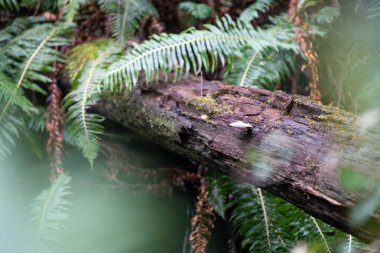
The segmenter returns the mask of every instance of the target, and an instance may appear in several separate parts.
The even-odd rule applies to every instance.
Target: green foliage
[[[99,0],[99,2],[103,10],[104,10],[110,15],[112,23],[112,31],[114,38],[116,38],[119,43],[125,44],[129,37],[133,35],[135,31],[138,27],[141,20],[147,16],[159,16],[156,10],[147,0],[125,0],[121,1],[117,0]]]
[[[240,18],[243,22],[250,22],[255,19],[259,17],[260,13],[264,13],[270,8],[274,1],[272,0],[256,0],[255,2],[248,7],[241,13]]]
[[[311,16],[311,20],[315,22],[320,25],[331,24],[334,20],[340,16],[340,12],[338,8],[334,7],[327,6],[322,8],[319,11]]]
[[[2,145],[0,153],[0,157],[4,157],[9,151],[10,147],[14,145],[14,138],[18,136],[18,128],[24,127],[23,118],[35,116],[36,109],[23,95],[23,90],[29,90],[44,93],[44,90],[40,88],[40,84],[49,83],[50,79],[47,75],[53,71],[53,61],[62,61],[63,59],[60,53],[53,48],[57,46],[65,45],[68,41],[63,37],[71,28],[65,25],[39,24],[31,27],[26,23],[30,20],[37,22],[39,20],[27,19],[15,20],[16,26],[2,30],[0,34],[1,39],[0,60],[0,74],[2,85],[0,85],[0,98],[2,106],[0,110],[0,142]]]
[[[377,98],[380,94],[379,84],[380,78],[378,71],[380,51],[378,45],[378,38],[377,34],[379,21],[375,18],[369,18],[367,8],[374,1],[362,1],[357,5],[354,1],[341,6],[341,16],[334,23],[331,28],[334,32],[329,33],[321,42],[319,51],[320,61],[320,70],[321,90],[326,102],[334,101],[339,106],[351,111],[362,112],[366,110],[377,109],[380,105]]]
[[[8,113],[4,113],[0,126],[0,159],[5,158],[11,151],[11,149],[15,144],[14,138],[19,136],[19,132],[18,129],[24,127],[24,122],[23,117],[32,115],[36,113],[36,110],[30,101],[24,96],[20,90],[14,90],[14,82],[2,71],[0,71],[0,78],[1,82],[0,89],[0,104],[4,105],[8,103],[10,108]],[[11,101],[8,99],[12,97]]]
[[[19,5],[17,0],[0,0],[0,9],[13,10],[18,11],[19,9]]]
[[[212,10],[208,5],[204,4],[199,4],[192,2],[185,1],[187,2],[182,2],[178,5],[178,9],[185,12],[189,13],[192,17],[200,20],[208,18],[211,15],[212,11]]]
[[[226,71],[224,79],[227,83],[235,84],[243,86],[256,86],[267,89],[272,90],[285,79],[290,77],[294,70],[295,61],[293,55],[290,51],[280,51],[276,52],[274,51],[263,55],[253,50],[246,50],[249,52],[240,57],[237,56],[234,68],[230,71]]]
[[[250,48],[246,48],[234,56],[234,67],[226,70],[224,74],[224,81],[231,84],[250,86],[256,86],[267,89],[272,90],[284,80],[292,75],[296,64],[294,54],[298,50],[294,48],[287,49],[285,48],[280,48],[277,50],[272,50],[256,51]],[[294,32],[294,31],[290,23],[283,17],[271,18],[273,25],[269,27],[277,28],[280,27],[284,34],[284,36],[289,36],[289,40]]]
[[[356,0],[355,3],[355,12],[357,13],[363,11],[365,12],[367,18],[377,18],[380,14],[380,2],[376,0],[370,0],[364,1],[360,0]]]
[[[39,23],[44,21],[44,18],[36,17],[21,17],[16,19],[12,22],[12,23],[1,30],[0,31],[0,46],[2,47],[7,44],[14,38],[22,33],[26,30]]]
[[[85,1],[87,0],[59,0],[58,2],[59,8],[63,8],[63,12],[65,21],[69,22],[73,22],[78,12],[79,7],[87,2]]]
[[[195,74],[199,74],[202,68],[207,72],[214,71],[219,62],[223,67],[227,62],[231,68],[233,64],[231,60],[234,53],[242,48],[247,47],[258,52],[270,51],[282,49],[287,50],[295,49],[295,45],[291,41],[292,35],[282,30],[276,29],[272,27],[265,30],[258,29],[253,28],[250,24],[243,23],[238,20],[235,22],[228,16],[218,19],[215,25],[205,25],[208,30],[200,30],[190,29],[178,35],[172,34],[163,34],[155,36],[141,44],[136,46],[127,54],[111,65],[108,72],[103,79],[107,88],[115,91],[121,89],[121,83],[128,89],[133,88],[137,81],[142,71],[144,71],[145,78],[148,83],[157,78],[160,71],[167,77],[169,72],[174,71],[174,80],[186,75],[192,70]]]
[[[341,184],[345,187],[350,190],[375,189],[379,184],[379,180],[375,178],[371,175],[366,175],[357,171],[356,171],[351,168],[347,166],[342,166],[339,170],[339,175]]]
[[[77,71],[72,80],[74,89],[65,97],[64,106],[66,110],[66,126],[71,137],[76,145],[82,150],[84,155],[89,161],[92,164],[98,153],[99,147],[99,136],[103,131],[103,127],[99,124],[103,121],[103,117],[94,113],[88,113],[87,110],[98,98],[101,77],[106,73],[106,68],[112,61],[112,55],[121,52],[122,48],[109,40],[102,39],[94,42],[84,44],[72,50],[69,58],[74,62],[69,62],[68,66],[77,65],[77,60],[84,60]],[[82,50],[83,46],[93,51]]]
[[[20,2],[20,6],[24,7],[31,10],[44,11],[56,12],[58,8],[58,2],[60,1],[52,0],[21,0]],[[69,1],[71,0],[66,0]]]
[[[29,215],[30,217],[29,221],[31,228],[28,234],[32,240],[32,247],[36,253],[44,252],[49,242],[57,242],[61,233],[64,231],[64,222],[69,219],[68,213],[71,203],[67,200],[67,196],[71,193],[69,191],[70,187],[69,185],[71,178],[66,175],[61,175],[49,188],[45,190],[39,195],[36,198],[32,203]]]
[[[217,176],[209,180],[210,190],[210,202],[221,217],[225,217],[227,211],[231,214],[230,219],[233,225],[237,228],[239,233],[242,237],[242,247],[247,249],[251,252],[288,252],[294,245],[298,241],[303,241],[320,244],[320,252],[336,252],[332,249],[337,249],[344,237],[343,233],[323,223],[319,222],[283,200],[266,193],[259,189],[246,184],[234,182],[226,176]]]
[[[88,43],[84,43],[76,46],[69,51],[68,59],[67,60],[66,69],[68,72],[73,89],[75,89],[79,82],[74,80],[77,80],[78,76],[82,70],[88,62],[88,61],[96,59],[99,53],[99,50],[105,49],[107,46],[112,44],[112,40],[108,38],[100,38],[102,39],[97,39]]]
[[[174,71],[174,80],[178,79],[192,71],[198,74],[203,67],[206,72],[213,71],[219,63],[225,66],[226,58],[231,70],[233,65],[232,56],[238,51],[247,48],[260,55],[267,55],[271,52],[289,51],[296,50],[296,46],[292,43],[293,33],[285,29],[279,30],[275,26],[271,26],[264,30],[253,28],[250,24],[246,24],[239,21],[234,22],[228,15],[217,21],[216,26],[206,25],[207,30],[199,30],[191,29],[178,35],[166,34],[157,35],[141,44],[136,46],[126,55],[110,58],[111,54],[119,53],[121,49],[115,50],[108,44],[109,49],[99,55],[97,50],[105,40],[98,40],[93,43],[80,46],[72,50],[69,57],[68,69],[75,89],[67,98],[65,104],[70,133],[74,137],[77,146],[82,150],[91,163],[97,155],[99,144],[99,136],[102,132],[102,127],[98,124],[103,120],[99,115],[87,113],[87,108],[95,102],[99,93],[105,90],[119,91],[125,87],[128,91],[134,87],[141,73],[144,72],[146,81],[151,82],[162,72],[167,77],[170,72]],[[288,67],[278,70],[274,69],[276,63],[269,56],[266,62],[266,68],[273,70],[273,76],[264,80],[263,74],[254,76],[259,68],[250,66],[248,70],[254,69],[255,73],[248,75],[246,79],[250,81],[259,79],[264,83],[277,82],[284,76],[283,72],[289,71]],[[107,64],[113,62],[105,73],[104,69]]]

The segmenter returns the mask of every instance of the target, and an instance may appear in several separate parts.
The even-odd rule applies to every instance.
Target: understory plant
[[[104,93],[130,92],[142,78],[149,86],[161,78],[179,80],[189,75],[194,75],[219,73],[222,80],[232,85],[252,86],[273,90],[299,76],[312,80],[318,69],[318,63],[309,61],[315,53],[311,41],[327,35],[334,21],[340,16],[340,7],[323,0],[301,1],[289,1],[295,4],[290,14],[284,1],[258,0],[249,2],[239,14],[224,14],[214,19],[215,9],[198,3],[182,2],[178,8],[194,18],[197,24],[205,19],[210,22],[175,33],[153,33],[159,26],[160,13],[153,4],[157,1],[137,0],[95,0],[91,1],[81,0],[38,1],[34,0],[0,0],[1,13],[12,14],[0,24],[0,159],[5,159],[12,151],[18,138],[25,138],[32,133],[54,133],[55,139],[77,147],[92,166],[96,160],[100,149],[104,117],[91,110]],[[351,253],[352,238],[314,219],[282,200],[251,186],[233,182],[223,176],[213,176],[203,184],[198,200],[208,208],[200,210],[210,218],[214,211],[222,218],[235,226],[241,242],[241,247],[251,252],[286,252],[296,247],[299,241],[314,242],[314,252],[336,252],[343,249]],[[32,209],[32,221],[39,222],[36,239],[56,240],[61,227],[59,222],[66,219],[65,213],[68,203],[65,199],[70,179],[64,174],[56,178],[50,190],[54,198],[45,203],[48,192],[41,193]],[[378,15],[359,1],[353,1],[361,8],[367,8],[368,16]],[[53,82],[59,84],[61,91],[49,89]],[[62,94],[63,99],[47,109],[45,105],[60,99]],[[52,159],[59,159],[62,152],[59,148]],[[205,219],[207,231],[213,222]],[[49,117],[55,119],[52,124],[45,124]],[[206,238],[201,235],[193,234],[193,238]],[[92,24],[92,20],[96,20],[102,25]],[[317,88],[314,77],[312,89]],[[303,69],[311,68],[311,75]],[[49,212],[45,212],[40,206],[45,206]],[[200,247],[199,253],[207,247]],[[265,19],[263,24],[258,19]],[[39,221],[38,216],[46,221]]]

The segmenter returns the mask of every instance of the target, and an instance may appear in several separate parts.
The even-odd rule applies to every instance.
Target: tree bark
[[[306,97],[245,87],[228,86],[218,82],[201,81],[193,76],[174,84],[160,80],[157,84],[146,87],[141,85],[128,94],[105,96],[96,107],[103,115],[181,155],[210,167],[215,168],[242,181],[262,188],[292,203],[306,212],[340,229],[367,241],[371,240],[379,236],[380,220],[379,212],[370,214],[367,223],[355,227],[350,220],[350,210],[362,199],[369,196],[369,191],[349,191],[340,185],[339,174],[341,168],[349,168],[371,176],[380,175],[377,171],[380,166],[380,157],[376,146],[380,136],[377,130],[367,130],[363,135],[364,128],[358,128],[357,120],[353,115],[330,106],[325,106]],[[251,124],[253,128],[240,128],[229,125],[237,121]]]

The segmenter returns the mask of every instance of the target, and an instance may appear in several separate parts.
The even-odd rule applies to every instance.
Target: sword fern
[[[71,137],[74,141],[75,145],[81,149],[84,155],[89,161],[91,166],[98,153],[99,147],[99,137],[102,133],[104,128],[99,124],[103,121],[103,117],[95,113],[88,113],[87,109],[96,102],[99,96],[100,79],[106,72],[106,68],[112,60],[112,55],[120,52],[122,48],[114,43],[102,40],[82,45],[95,51],[94,55],[75,73],[72,83],[75,88],[71,93],[67,95],[64,101],[64,107],[66,111],[67,128]],[[83,58],[83,50],[73,50],[69,58],[73,61],[77,58]]]
[[[0,141],[2,148],[0,152],[0,157],[4,157],[8,152],[10,147],[14,145],[13,138],[18,136],[18,129],[23,126],[22,118],[17,113],[23,113],[23,117],[32,116],[33,112],[37,111],[33,104],[26,101],[27,99],[23,94],[24,90],[29,90],[44,93],[44,89],[41,89],[40,84],[47,83],[51,80],[47,75],[53,71],[52,63],[55,61],[63,61],[62,55],[53,47],[67,44],[67,40],[62,36],[70,29],[65,25],[40,24],[27,29],[28,25],[21,20],[16,27],[1,32],[4,38],[1,42],[2,46],[0,50],[0,83],[0,99],[1,103],[0,114]]]
[[[155,36],[141,44],[134,47],[129,54],[123,56],[117,61],[109,67],[107,74],[103,78],[103,82],[107,89],[116,90],[120,90],[122,83],[126,89],[130,89],[134,87],[139,77],[141,72],[144,72],[145,78],[148,83],[156,79],[161,71],[166,77],[169,72],[174,71],[175,80],[187,74],[192,70],[195,74],[199,74],[202,68],[207,72],[215,70],[218,63],[223,66],[227,63],[229,67],[233,67],[232,57],[235,52],[246,48],[250,48],[256,52],[261,53],[272,51],[285,50],[296,50],[296,46],[292,43],[293,33],[285,29],[279,29],[274,26],[265,29],[255,28],[251,25],[240,21],[233,21],[228,15],[216,21],[216,25],[205,25],[206,30],[189,29],[181,34],[163,34]]]

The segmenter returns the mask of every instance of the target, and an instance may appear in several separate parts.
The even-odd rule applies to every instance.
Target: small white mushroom
[[[251,129],[254,127],[251,124],[240,121],[235,121],[237,122],[230,123],[229,126],[238,128],[247,129],[247,128]]]
[[[206,115],[204,113],[202,116],[201,114],[201,119],[205,121],[206,121],[210,118]]]

